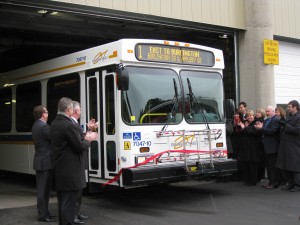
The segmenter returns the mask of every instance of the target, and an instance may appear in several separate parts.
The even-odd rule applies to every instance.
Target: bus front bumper
[[[178,162],[174,162],[157,164],[153,164],[142,166],[135,168],[128,168],[124,169],[122,174],[124,186],[130,186],[145,185],[159,183],[167,183],[183,181],[189,179],[204,179],[217,178],[221,176],[230,175],[238,172],[237,161],[232,159],[214,159],[212,163],[208,160],[201,160],[200,162],[190,161],[186,163],[182,161]]]

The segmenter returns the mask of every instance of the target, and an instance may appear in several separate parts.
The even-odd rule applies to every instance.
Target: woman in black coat
[[[243,176],[244,180],[247,185],[256,185],[257,183],[257,177],[260,159],[261,143],[261,135],[260,131],[255,128],[254,126],[256,122],[255,120],[254,113],[252,110],[248,110],[246,114],[246,120],[245,125],[242,125],[242,132],[243,136],[242,141],[243,141],[241,151],[239,155],[239,158],[242,163],[243,169]]]

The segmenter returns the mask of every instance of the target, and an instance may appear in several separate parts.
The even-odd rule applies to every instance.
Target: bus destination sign
[[[162,62],[169,63],[186,64],[204,66],[210,67],[214,66],[215,61],[213,53],[208,51],[192,48],[176,46],[165,45],[155,44],[137,44],[135,50],[136,58],[141,61],[147,61]]]

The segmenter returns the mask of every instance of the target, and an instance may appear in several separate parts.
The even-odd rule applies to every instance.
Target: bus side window
[[[24,84],[17,86],[16,93],[16,130],[19,132],[27,132],[31,131],[32,126],[34,122],[34,119],[32,113],[34,107],[41,104],[41,83],[38,81],[30,83]]]
[[[106,118],[106,132],[108,135],[112,135],[115,134],[115,106],[114,87],[114,77],[113,75],[109,75],[105,77],[105,98]]]
[[[9,132],[11,131],[12,115],[12,91],[10,87],[9,88],[5,88],[0,90],[0,132]]]

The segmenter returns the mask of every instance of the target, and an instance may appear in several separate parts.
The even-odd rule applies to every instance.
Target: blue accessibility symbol
[[[138,141],[136,140],[141,140],[141,132],[133,132],[133,140]]]

